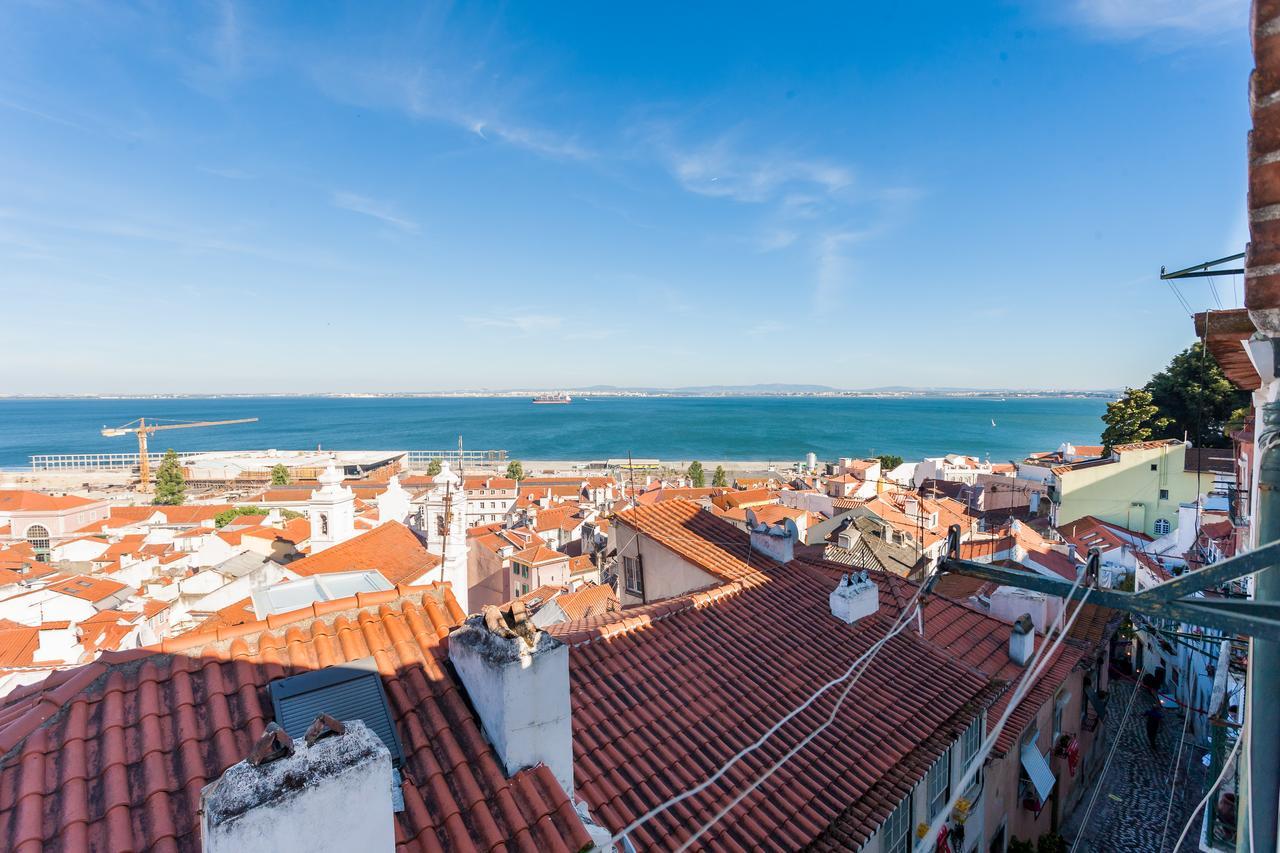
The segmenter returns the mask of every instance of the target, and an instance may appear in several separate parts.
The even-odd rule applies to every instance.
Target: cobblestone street
[[[1148,692],[1139,690],[1110,766],[1077,850],[1107,853],[1169,853],[1189,815],[1204,794],[1205,770],[1201,761],[1206,752],[1187,739],[1176,770],[1173,766],[1186,720],[1180,708],[1165,712],[1154,754],[1148,745],[1143,714],[1156,703]],[[1136,685],[1116,678],[1105,723],[1110,733],[1098,764],[1100,772]],[[1063,836],[1070,842],[1078,835],[1094,789],[1088,790],[1063,827]],[[1197,850],[1194,826],[1178,852]],[[1170,810],[1170,791],[1176,774],[1177,785]]]

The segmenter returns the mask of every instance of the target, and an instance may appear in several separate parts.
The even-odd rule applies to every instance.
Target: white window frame
[[[951,786],[951,753],[949,748],[935,763],[926,774],[926,789],[929,806],[928,810],[930,821],[945,807],[950,798]]]
[[[913,846],[914,824],[913,805],[914,789],[904,799],[889,816],[883,827],[883,853],[911,853]]]
[[[1154,530],[1157,536],[1161,536],[1168,535],[1171,531],[1171,524],[1169,520],[1163,517],[1161,518],[1157,518],[1154,524]]]
[[[622,561],[624,589],[627,594],[643,597],[644,593],[643,580],[640,570],[639,557],[623,556]]]
[[[983,719],[979,717],[970,724],[961,737],[962,775],[967,774],[978,755],[983,739]],[[982,768],[979,767],[970,784],[971,787],[980,783],[982,778]]]

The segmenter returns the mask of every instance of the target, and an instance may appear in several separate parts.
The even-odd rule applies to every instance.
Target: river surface
[[[569,405],[533,405],[529,398],[391,398],[226,397],[169,399],[0,399],[0,468],[26,467],[33,453],[135,452],[133,436],[101,437],[102,426],[119,426],[139,417],[182,420],[209,420],[258,417],[252,424],[160,432],[151,437],[152,450],[304,449],[387,450],[452,448],[461,434],[468,450],[506,449],[513,458],[549,460],[588,460],[627,456],[669,459],[796,461],[813,451],[820,459],[890,453],[913,459],[956,451],[1005,461],[1067,442],[1097,444],[1105,401],[1095,398],[971,398],[967,397],[835,398],[810,397],[608,398],[576,399]]]

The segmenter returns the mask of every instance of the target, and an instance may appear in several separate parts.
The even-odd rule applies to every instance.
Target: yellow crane
[[[120,427],[111,428],[103,426],[101,435],[109,437],[136,433],[139,450],[140,490],[146,492],[150,482],[150,466],[148,452],[148,435],[157,431],[249,423],[258,421],[257,417],[227,420],[186,422],[162,424],[147,423],[146,418],[139,418]]]

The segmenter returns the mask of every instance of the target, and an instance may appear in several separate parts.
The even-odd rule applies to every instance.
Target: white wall
[[[647,536],[636,536],[636,531],[620,519],[616,519],[611,529],[611,550],[618,547],[617,575],[619,600],[626,606],[673,597],[719,584],[719,579],[692,564]],[[623,556],[635,557],[642,555],[645,599],[627,593],[621,560]]]

